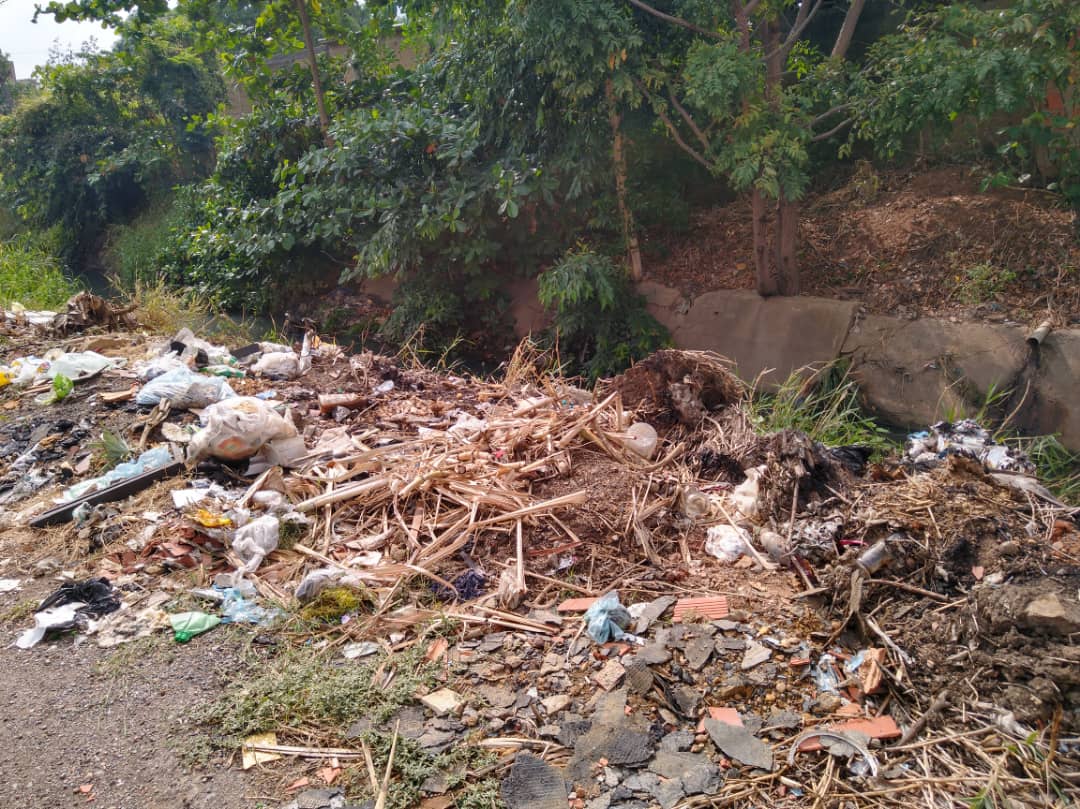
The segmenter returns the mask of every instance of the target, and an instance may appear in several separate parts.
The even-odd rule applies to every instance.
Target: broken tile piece
[[[830,726],[825,729],[848,733],[861,733],[873,739],[889,740],[900,737],[902,733],[895,721],[891,716],[886,715],[870,719],[857,719]],[[799,751],[804,752],[823,749],[819,737],[808,737],[799,746]]]
[[[568,795],[563,777],[557,769],[543,760],[527,752],[523,751],[518,753],[507,777],[501,784],[501,796],[508,809],[566,809]]]
[[[711,706],[707,708],[708,718],[736,727],[743,727],[743,723],[738,711],[734,708],[729,707]],[[705,732],[704,717],[699,724],[697,732],[700,733]]]
[[[481,685],[476,688],[476,693],[490,705],[495,708],[508,708],[514,704],[516,699],[516,694],[506,689],[496,687],[487,685]]]
[[[730,725],[708,717],[705,721],[705,728],[719,750],[730,758],[748,766],[769,771],[773,770],[773,757],[771,748],[744,728]]]
[[[557,612],[561,613],[570,612],[584,612],[598,599],[594,597],[585,597],[581,598],[574,598],[565,600],[556,607]]]
[[[666,663],[671,660],[671,652],[662,645],[658,643],[653,643],[640,648],[635,655],[635,659],[649,665],[658,665]]]
[[[679,599],[674,606],[673,621],[677,623],[684,621],[687,616],[695,615],[712,620],[726,618],[729,614],[728,600],[726,596],[718,596],[714,597],[688,598]]]
[[[448,688],[443,688],[424,696],[420,698],[420,702],[427,707],[434,711],[437,716],[442,716],[448,713],[454,712],[461,706],[463,701],[460,695]]]
[[[626,673],[624,666],[616,659],[609,659],[599,671],[593,675],[593,679],[598,685],[606,691],[610,691],[619,685]]]

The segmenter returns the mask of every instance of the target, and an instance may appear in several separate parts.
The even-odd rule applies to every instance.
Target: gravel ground
[[[219,762],[192,770],[183,763],[183,752],[197,747],[202,733],[189,722],[191,707],[218,695],[222,680],[219,673],[239,658],[239,637],[223,630],[176,647],[167,635],[104,651],[88,643],[76,648],[70,638],[44,642],[31,650],[20,650],[11,645],[17,632],[31,624],[29,616],[0,627],[0,737],[4,742],[4,755],[0,761],[0,806],[16,809],[52,809],[89,805],[103,809],[246,809],[267,805],[248,792],[243,772]],[[19,592],[0,595],[0,615],[26,600],[48,594],[43,581]]]

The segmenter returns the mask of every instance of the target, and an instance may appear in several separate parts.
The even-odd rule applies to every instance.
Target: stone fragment
[[[528,752],[523,751],[518,753],[507,777],[501,784],[501,796],[508,809],[566,809],[568,792],[562,774],[554,767]]]
[[[574,747],[580,737],[588,731],[592,723],[589,720],[574,716],[564,716],[559,728],[557,738],[560,744],[570,748]]]
[[[653,643],[640,648],[637,652],[634,657],[638,660],[648,665],[658,665],[666,663],[671,660],[671,652],[664,646],[657,643]]]
[[[685,795],[706,794],[714,794],[720,787],[722,780],[721,772],[714,762],[704,755],[685,752],[673,752],[659,751],[649,765],[649,769],[664,778],[680,782]]]
[[[654,600],[647,605],[638,617],[634,627],[634,633],[640,635],[647,631],[650,625],[660,617],[669,608],[678,600],[672,596],[664,596]]]
[[[718,749],[728,757],[748,766],[769,771],[773,770],[773,758],[771,748],[744,728],[736,727],[710,718],[705,720],[705,728]]]
[[[420,697],[420,702],[427,707],[434,711],[437,716],[442,716],[448,713],[455,712],[462,705],[463,701],[460,695],[450,689],[444,688]]]
[[[1068,635],[1080,633],[1080,606],[1071,603],[1066,604],[1056,592],[1048,592],[1031,601],[1024,607],[1021,623],[1025,626],[1058,635]]]
[[[626,673],[626,670],[618,660],[613,658],[608,660],[600,670],[593,675],[593,680],[602,688],[606,691],[610,691],[619,685]]]
[[[296,809],[338,809],[344,806],[345,798],[342,789],[309,789],[298,794],[295,801]]]
[[[563,694],[555,694],[540,701],[548,715],[564,711],[571,703],[572,699],[569,695]]]
[[[688,731],[674,731],[661,738],[659,745],[659,750],[666,752],[680,752],[689,750],[694,740],[694,734]]]
[[[715,644],[711,637],[703,636],[689,640],[686,645],[685,649],[685,653],[687,664],[692,670],[699,671],[703,668],[712,654]]]
[[[701,694],[696,690],[689,686],[680,684],[671,689],[671,695],[677,707],[682,714],[687,717],[695,717],[702,699]]]
[[[757,641],[752,640],[747,643],[741,663],[740,668],[745,671],[753,668],[768,660],[772,655],[772,650]]]
[[[543,659],[539,673],[542,676],[557,672],[562,671],[564,667],[564,660],[561,655],[552,652],[547,654]]]

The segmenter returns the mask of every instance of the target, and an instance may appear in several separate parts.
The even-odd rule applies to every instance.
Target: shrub
[[[540,302],[553,311],[553,328],[562,357],[568,368],[584,374],[591,380],[619,373],[635,361],[670,343],[669,337],[664,327],[646,311],[644,299],[633,287],[624,269],[608,257],[580,248],[569,253],[538,277]]]

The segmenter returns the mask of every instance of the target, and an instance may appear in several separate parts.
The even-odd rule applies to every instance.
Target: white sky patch
[[[41,15],[35,25],[32,21],[36,3],[45,4],[43,0],[0,0],[0,50],[6,53],[15,65],[16,75],[19,79],[29,78],[37,66],[43,65],[48,61],[50,49],[58,48],[62,51],[79,50],[84,42],[93,38],[100,49],[107,50],[115,43],[116,35],[111,29],[103,28],[97,23],[68,21],[57,24],[51,15]]]

